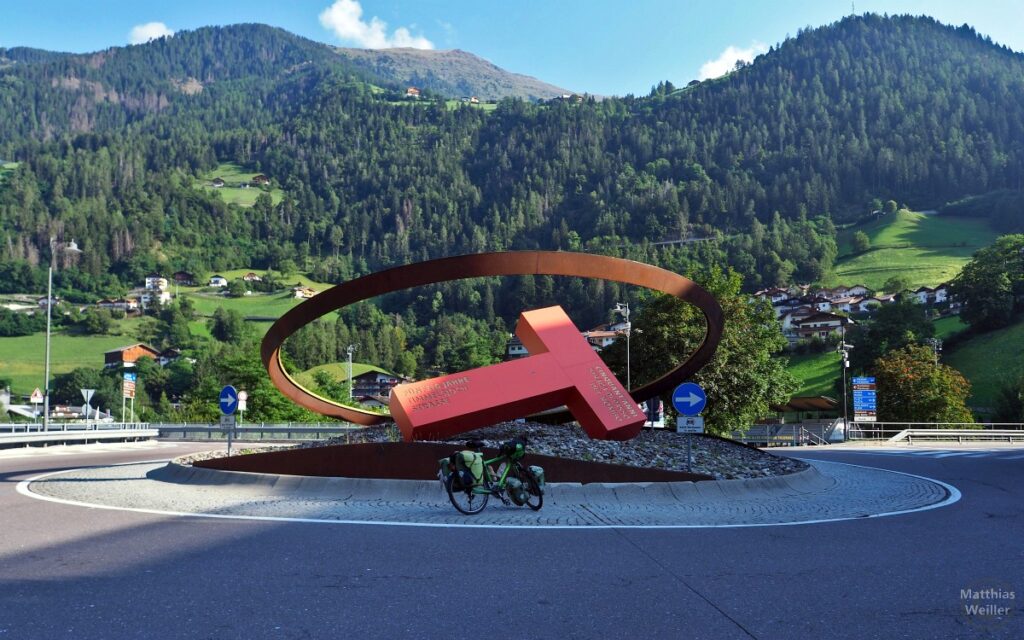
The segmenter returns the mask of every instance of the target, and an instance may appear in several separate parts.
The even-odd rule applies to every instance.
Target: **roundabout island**
[[[959,500],[961,492],[947,483],[916,475],[824,460],[802,462],[715,438],[698,437],[696,473],[593,461],[594,453],[586,452],[589,462],[528,453],[528,462],[545,466],[549,475],[543,510],[537,512],[498,505],[477,516],[466,517],[453,511],[440,482],[429,477],[439,453],[455,451],[454,444],[366,442],[299,448],[229,457],[191,455],[172,460],[66,470],[26,479],[18,488],[22,493],[45,500],[88,507],[205,518],[438,527],[553,528],[709,528],[810,524],[903,514],[946,506]],[[650,434],[628,448],[643,451],[645,445],[672,452],[671,434]],[[597,454],[628,462],[636,452],[623,453],[624,443],[602,443]],[[531,426],[539,450],[545,452],[545,426]],[[404,470],[403,477],[372,477],[382,469]],[[493,427],[480,433],[493,438],[502,434],[501,427]],[[351,472],[345,478],[328,471],[347,467]],[[745,477],[723,478],[723,467]],[[561,438],[561,447],[572,449],[573,438]]]

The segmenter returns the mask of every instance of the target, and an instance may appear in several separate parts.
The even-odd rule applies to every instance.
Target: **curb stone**
[[[640,500],[648,503],[719,500],[815,493],[835,486],[835,480],[826,476],[813,466],[803,470],[782,476],[695,482],[637,483],[548,483],[545,498],[552,503],[633,503]],[[175,484],[226,487],[280,497],[292,496],[307,498],[401,501],[416,501],[437,496],[439,485],[438,480],[407,480],[329,477],[311,477],[214,470],[171,462],[147,474],[151,479]]]
[[[961,496],[957,488],[929,478],[868,467],[813,460],[811,469],[783,477],[720,481],[619,484],[551,484],[541,514],[493,502],[484,515],[466,517],[453,510],[437,480],[427,481],[297,477],[197,469],[175,463],[145,462],[57,471],[25,481],[25,493],[80,506],[120,509],[178,516],[287,520],[339,524],[545,528],[685,528],[767,526],[858,520],[869,516],[902,514],[954,504]]]

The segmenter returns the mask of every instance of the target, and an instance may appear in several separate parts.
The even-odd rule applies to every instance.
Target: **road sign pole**
[[[239,395],[236,389],[232,385],[227,385],[221,391],[219,395],[219,407],[222,414],[220,424],[222,429],[226,431],[227,435],[227,455],[230,456],[231,450],[232,440],[234,433],[236,420],[234,414],[239,408]]]
[[[688,460],[687,468],[688,472],[692,472],[692,433],[687,433],[687,462]]]

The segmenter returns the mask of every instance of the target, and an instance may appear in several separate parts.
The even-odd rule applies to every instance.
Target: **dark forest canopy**
[[[536,248],[596,251],[653,262],[686,273],[693,264],[728,264],[744,275],[746,288],[820,279],[830,272],[836,254],[835,223],[854,219],[888,199],[928,208],[976,194],[1024,187],[1024,58],[965,27],[951,28],[928,18],[867,15],[802,32],[725,77],[678,89],[664,82],[646,96],[538,104],[506,99],[492,113],[468,106],[452,108],[440,97],[404,102],[402,90],[348,67],[330,47],[261,24],[204,29],[88,55],[53,54],[23,49],[0,50],[0,158],[21,163],[0,180],[0,265],[20,280],[0,282],[0,289],[15,290],[36,282],[50,255],[49,238],[78,241],[83,257],[59,256],[58,285],[99,294],[118,293],[151,270],[205,272],[233,267],[274,268],[295,264],[322,280],[339,281],[390,265],[467,252]],[[284,195],[279,203],[262,195],[251,209],[225,204],[218,194],[196,188],[200,175],[230,161],[269,176]],[[460,311],[478,314],[479,286]],[[596,305],[618,296],[614,286]],[[510,281],[498,295],[512,294]]]

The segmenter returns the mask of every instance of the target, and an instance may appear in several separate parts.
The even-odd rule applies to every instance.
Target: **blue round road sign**
[[[238,395],[236,390],[233,386],[228,385],[221,390],[219,398],[219,404],[221,412],[226,415],[231,415],[237,410],[238,404]]]
[[[679,385],[674,391],[672,395],[672,401],[673,405],[680,414],[686,416],[698,416],[706,406],[707,398],[705,392],[698,384],[688,382]]]

